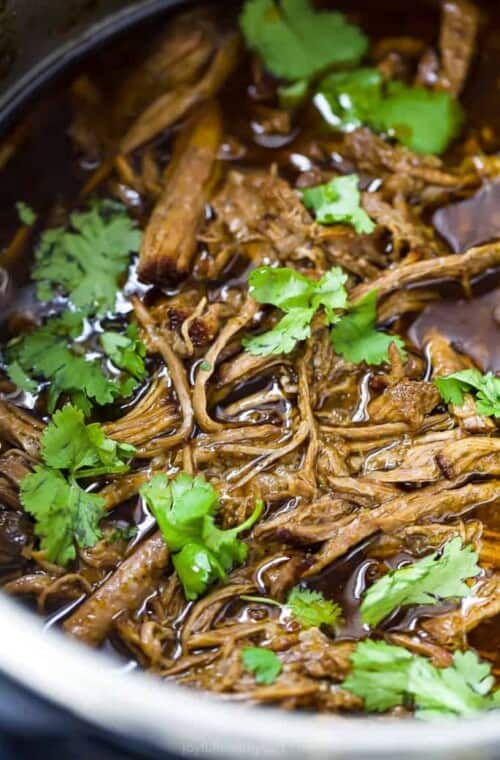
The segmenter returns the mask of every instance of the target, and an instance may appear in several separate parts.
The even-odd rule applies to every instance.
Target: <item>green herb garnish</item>
[[[388,645],[384,642],[367,640],[359,643],[351,658],[352,672],[342,684],[343,688],[363,699],[365,711],[383,712],[396,706],[414,704],[417,718],[436,719],[448,716],[471,716],[479,711],[500,706],[500,692],[489,693],[494,684],[490,664],[481,662],[473,651],[454,653],[452,666],[443,669],[435,667],[424,657],[412,655],[409,651],[401,647]]]
[[[270,598],[247,595],[242,595],[241,599],[279,607],[298,622],[304,628],[319,627],[323,625],[335,628],[340,619],[342,611],[339,605],[328,600],[319,592],[297,586],[292,589],[285,604]]]
[[[341,131],[349,131],[370,123],[372,115],[379,106],[383,79],[378,69],[370,68],[361,68],[353,71],[335,72],[323,79],[319,86],[319,90],[314,99],[315,104],[325,120],[334,128]]]
[[[236,528],[225,530],[218,528],[215,523],[215,515],[219,506],[218,493],[201,477],[194,478],[183,472],[170,481],[166,475],[159,473],[142,487],[140,492],[156,519],[165,541],[173,555],[173,565],[182,584],[187,600],[197,599],[215,580],[223,580],[235,564],[240,564],[245,560],[248,550],[246,544],[237,538],[240,533],[251,528],[263,511],[263,502],[258,499],[251,516]]]
[[[111,532],[106,535],[106,542],[111,545],[121,542],[128,542],[137,536],[138,531],[138,527],[134,525],[128,525],[126,526],[119,526],[114,528]]]
[[[377,365],[388,360],[388,350],[391,343],[395,343],[402,357],[406,356],[403,340],[398,336],[384,333],[375,329],[376,323],[376,314],[377,292],[373,290],[348,310],[339,322],[332,327],[331,334],[332,343],[336,352],[343,356],[348,362],[359,363],[364,361],[368,364]]]
[[[121,474],[129,471],[128,460],[135,454],[135,448],[107,438],[99,424],[85,425],[83,413],[77,408],[68,405],[55,413],[51,422],[46,428],[41,438],[41,457],[44,464],[35,466],[34,472],[24,477],[20,487],[20,496],[24,509],[35,518],[35,532],[41,539],[41,547],[45,552],[48,560],[64,566],[76,557],[75,544],[83,548],[94,546],[102,535],[98,524],[105,513],[105,501],[103,497],[86,491],[77,483],[78,479],[107,474]]]
[[[144,358],[146,355],[146,346],[138,338],[138,330],[137,326],[134,322],[127,327],[125,334],[114,332],[105,332],[100,335],[100,342],[106,354],[115,366],[125,371],[134,378],[139,381],[143,380],[146,374],[146,369],[144,363]]]
[[[60,227],[48,230],[43,234],[35,254],[36,262],[31,275],[37,283],[37,295],[42,301],[50,300],[58,291],[67,295],[75,307],[89,314],[101,315],[114,310],[120,277],[125,273],[131,253],[138,251],[142,234],[137,230],[121,204],[109,200],[93,201],[87,211],[71,214],[69,228]]]
[[[295,587],[291,591],[287,599],[286,606],[290,611],[293,617],[300,623],[303,628],[318,627],[322,625],[326,625],[333,628],[338,624],[341,616],[341,609],[339,605],[328,600],[320,592],[299,587]]]
[[[337,267],[332,269],[318,281],[312,281],[290,268],[275,268],[263,266],[253,270],[249,277],[250,293],[257,301],[273,305],[285,311],[285,315],[272,330],[261,335],[243,340],[243,344],[248,352],[255,355],[290,353],[299,341],[306,339],[311,333],[310,323],[317,310],[323,307],[327,323],[331,324],[338,319],[336,310],[345,308],[347,301],[347,295],[344,285],[348,277]]]
[[[261,684],[269,685],[273,683],[282,670],[282,663],[276,654],[272,650],[255,647],[246,647],[241,650],[241,659],[246,670],[254,674],[256,683]]]
[[[374,627],[396,609],[401,606],[421,604],[430,605],[435,604],[441,599],[453,598],[458,599],[470,595],[470,589],[464,580],[477,576],[480,572],[477,555],[470,546],[463,547],[461,539],[457,537],[446,544],[441,553],[436,552],[415,563],[389,572],[365,591],[361,607],[361,615],[363,623]]]
[[[459,104],[450,93],[443,91],[432,91],[423,87],[407,85],[401,82],[384,83],[382,76],[377,69],[363,68],[354,71],[333,73],[324,79],[319,86],[314,102],[327,122],[336,129],[346,132],[365,124],[378,132],[386,132],[411,149],[421,153],[441,154],[458,134],[463,121],[463,113]]]
[[[100,359],[87,359],[82,344],[75,340],[81,335],[84,328],[84,319],[82,313],[66,310],[56,317],[51,318],[41,327],[29,334],[11,341],[6,350],[7,362],[6,370],[10,378],[19,388],[32,393],[36,392],[38,386],[35,380],[48,381],[48,411],[53,412],[62,393],[66,395],[89,416],[94,404],[102,406],[113,402],[117,397],[129,397],[145,374],[143,359],[145,348],[136,338],[109,332],[100,337],[105,350],[116,365],[131,374],[122,378],[108,378],[104,372]],[[133,336],[135,328],[131,327]]]
[[[475,397],[476,408],[479,415],[500,417],[500,379],[491,373],[483,374],[478,369],[467,369],[442,377],[436,377],[434,381],[444,401],[458,406],[462,404],[466,393],[473,393]]]
[[[334,349],[346,359],[354,363],[365,362],[376,365],[388,360],[388,347],[394,342],[405,359],[404,343],[400,337],[383,333],[375,329],[377,295],[374,290],[352,307],[348,306],[344,284],[348,278],[339,267],[335,267],[318,281],[310,280],[291,268],[275,268],[263,266],[256,269],[249,275],[250,295],[261,303],[274,305],[286,313],[273,329],[260,335],[243,339],[242,344],[248,352],[254,355],[263,355],[289,353],[296,347],[297,343],[311,336],[311,320],[319,309],[323,309],[326,324],[332,327],[331,336]],[[343,316],[337,312],[347,309]]]
[[[20,222],[24,225],[31,226],[35,223],[37,219],[37,215],[31,207],[25,202],[20,201],[16,203],[16,208]]]
[[[368,40],[360,29],[347,21],[346,17],[341,13],[328,11],[316,12],[308,0],[282,0],[278,3],[273,0],[246,0],[240,20],[242,30],[248,46],[260,54],[267,69],[276,76],[291,80],[308,79],[334,65],[353,66],[358,64],[368,48]]]
[[[304,190],[302,194],[303,200],[307,208],[314,211],[317,222],[326,225],[340,223],[352,225],[358,234],[369,234],[375,229],[375,225],[361,206],[361,196],[358,188],[359,178],[356,174],[338,177],[325,184]]]

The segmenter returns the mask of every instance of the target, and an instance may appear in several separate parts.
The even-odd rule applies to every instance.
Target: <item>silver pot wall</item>
[[[123,745],[130,741],[144,742],[156,748],[159,757],[168,752],[186,756],[248,759],[261,758],[315,758],[361,758],[408,759],[420,757],[456,760],[492,760],[500,755],[500,723],[498,715],[492,714],[470,720],[421,723],[417,721],[317,716],[240,705],[164,682],[142,673],[117,671],[116,666],[103,654],[91,651],[65,638],[56,631],[43,632],[43,622],[0,594],[0,670],[56,705],[97,727],[120,737]],[[0,131],[4,131],[40,88],[69,65],[135,23],[186,4],[186,0],[5,0],[0,5]],[[415,12],[414,5],[408,4],[408,13]]]

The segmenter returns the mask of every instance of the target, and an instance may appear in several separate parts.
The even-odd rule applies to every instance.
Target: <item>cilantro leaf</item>
[[[20,489],[21,501],[26,511],[35,518],[35,532],[41,539],[41,547],[50,561],[65,565],[76,556],[75,542],[83,548],[93,546],[101,536],[99,522],[105,512],[105,499],[97,494],[88,493],[79,486],[76,479],[103,474],[123,473],[129,470],[126,460],[132,457],[135,451],[134,447],[107,438],[99,424],[85,425],[82,411],[68,405],[56,412],[50,424],[45,428],[41,441],[41,455],[44,465],[37,465],[32,473],[22,479]]]
[[[335,309],[345,308],[347,301],[347,296],[344,285],[347,279],[345,273],[338,267],[333,268],[318,281],[310,280],[291,268],[276,268],[263,266],[254,270],[249,276],[250,293],[257,301],[274,305],[286,312],[284,317],[277,323],[273,329],[260,335],[244,338],[242,344],[248,352],[254,355],[263,355],[289,353],[294,350],[297,343],[309,337],[311,333],[310,323],[316,311],[323,306],[325,310],[327,323],[332,324],[336,320]]]
[[[106,535],[106,542],[110,545],[121,542],[128,542],[137,536],[138,530],[137,525],[128,525],[124,526],[118,526],[114,528],[111,532]]]
[[[413,660],[413,655],[407,650],[402,647],[389,645],[382,641],[376,641],[366,640],[359,643],[351,656],[352,671],[342,684],[343,688],[359,697],[364,699],[364,707],[366,711],[382,712],[398,705],[404,704],[408,691],[409,669]]]
[[[321,185],[304,190],[302,194],[303,200],[308,209],[314,210],[317,221],[322,224],[328,224],[343,223],[352,225],[358,234],[367,234],[372,233],[376,226],[360,205],[361,199],[358,187],[359,179],[357,174],[335,178],[326,184]]]
[[[276,76],[291,80],[308,79],[332,65],[342,65],[353,66],[360,62],[368,47],[368,40],[360,29],[347,21],[343,13],[333,12],[316,12],[308,0],[283,0],[278,4],[272,0],[246,0],[240,19],[241,27],[248,46],[260,54],[267,69]]]
[[[260,266],[252,271],[249,276],[249,294],[260,303],[270,304],[280,308],[285,311],[295,308],[308,308],[310,297],[316,284],[292,268],[284,267],[278,267]]]
[[[371,114],[379,107],[383,77],[379,70],[374,68],[361,68],[353,71],[335,72],[323,79],[314,98],[314,103],[327,123],[339,131],[350,131],[370,123]]]
[[[290,611],[293,617],[298,620],[303,628],[318,627],[324,624],[333,627],[338,623],[341,615],[341,609],[339,605],[328,600],[318,591],[314,591],[304,588],[296,587],[291,590],[286,603],[286,606]]]
[[[51,422],[45,429],[41,439],[41,451],[44,462],[54,468],[67,470],[79,477],[96,476],[102,474],[119,474],[129,471],[127,460],[134,456],[135,448],[128,444],[122,444],[105,436],[103,429],[97,422],[86,426],[82,410],[67,404],[63,409],[56,411]]]
[[[321,307],[324,307],[327,317],[328,324],[332,324],[339,319],[334,310],[347,308],[347,293],[344,286],[347,280],[347,275],[338,267],[334,267],[315,283],[312,298],[312,307],[316,310]]]
[[[144,363],[144,358],[146,355],[146,347],[138,338],[137,326],[134,323],[128,326],[125,335],[115,332],[105,332],[100,335],[100,342],[106,354],[117,367],[127,372],[139,381],[145,377],[146,371]]]
[[[230,570],[234,565],[243,563],[246,558],[248,551],[248,547],[244,542],[237,540],[238,535],[242,532],[251,528],[257,521],[262,513],[264,506],[262,500],[256,500],[255,508],[250,516],[244,522],[232,529],[221,530],[214,524],[213,519],[205,519],[203,529],[203,539],[205,544],[216,557],[221,566],[226,570]]]
[[[411,700],[416,708],[416,716],[420,718],[441,718],[447,716],[469,716],[483,709],[490,709],[497,706],[497,695],[488,694],[494,683],[489,664],[481,662],[476,654],[470,650],[466,652],[455,652],[452,665],[446,668],[437,668],[423,657],[413,655],[402,647],[388,645],[384,642],[367,640],[359,643],[351,658],[353,668],[350,675],[344,680],[342,687],[363,699],[365,710],[381,712],[396,706],[406,704]]]
[[[463,120],[463,113],[459,104],[451,94],[445,91],[432,91],[423,87],[409,86],[401,82],[389,82],[387,86],[387,96],[382,99],[376,114],[380,129],[388,132],[409,148],[419,153],[440,154],[444,152],[450,143],[459,133]]]
[[[375,330],[376,318],[376,312],[377,292],[374,290],[369,293],[349,310],[333,327],[331,333],[332,343],[336,352],[343,356],[346,360],[355,363],[364,361],[368,364],[376,365],[388,360],[388,349],[391,343],[395,343],[402,357],[406,356],[403,340],[399,336],[389,335]]]
[[[16,202],[16,208],[20,222],[24,225],[31,226],[35,223],[37,219],[37,215],[29,205],[22,201]]]
[[[48,560],[63,566],[76,558],[75,541],[83,548],[94,546],[101,536],[99,522],[105,513],[105,499],[96,494],[88,493],[79,487],[76,482],[67,480],[60,471],[38,464],[32,473],[24,477],[21,483],[20,494],[21,502],[26,511],[35,519],[35,534],[41,538],[41,549],[45,551]]]
[[[88,313],[101,315],[114,310],[119,278],[127,269],[130,253],[139,250],[141,236],[126,213],[124,207],[120,204],[108,200],[93,202],[88,210],[70,215],[70,229],[58,228],[48,230],[43,234],[35,254],[36,263],[32,271],[32,277],[38,284],[37,293],[40,300],[48,300],[59,290],[68,295],[75,307]]]
[[[18,361],[14,360],[7,365],[6,370],[11,381],[20,389],[30,393],[36,393],[38,389],[38,385],[21,366]]]
[[[414,151],[433,154],[441,154],[459,133],[463,120],[463,113],[459,104],[450,93],[443,91],[434,91],[418,86],[410,86],[400,82],[389,82],[386,86],[378,69],[362,68],[354,71],[334,73],[323,79],[314,98],[315,105],[329,124],[340,131],[350,131],[365,124],[378,132],[386,132]]]
[[[263,504],[259,499],[251,516],[240,525],[230,530],[222,530],[216,526],[214,516],[219,506],[218,493],[201,476],[194,478],[183,472],[170,481],[164,473],[156,475],[141,488],[140,492],[154,516],[162,534],[173,555],[173,563],[188,600],[197,599],[214,581],[223,579],[234,564],[243,562],[247,553],[247,546],[237,538],[238,534],[252,527],[262,512]]]
[[[477,412],[483,416],[500,416],[500,379],[491,373],[483,374],[478,369],[467,369],[442,377],[436,377],[434,381],[445,403],[452,403],[460,406],[464,400],[464,395],[469,392],[475,392],[475,397]]]
[[[273,683],[282,670],[282,663],[276,654],[271,650],[258,647],[246,647],[241,650],[241,656],[242,662],[246,670],[254,674],[256,683],[261,684],[269,685]]]
[[[290,353],[296,347],[297,343],[309,337],[311,333],[310,323],[315,310],[311,308],[294,308],[289,311],[272,330],[250,338],[243,338],[242,344],[247,352],[253,355],[264,355]]]
[[[7,349],[7,372],[12,381],[25,390],[35,392],[37,388],[34,378],[50,381],[48,404],[49,413],[54,410],[61,394],[65,394],[88,415],[91,411],[93,404],[104,405],[111,403],[118,397],[130,395],[143,375],[142,345],[139,341],[114,333],[105,333],[109,346],[114,337],[125,342],[120,351],[114,346],[113,357],[120,362],[125,370],[129,367],[134,370],[134,374],[118,382],[116,378],[110,379],[105,375],[99,359],[86,359],[81,343],[71,343],[69,339],[77,338],[83,331],[83,317],[81,313],[67,310],[60,315],[49,319],[44,325],[28,335],[12,340]]]
[[[444,715],[455,716],[470,716],[482,709],[488,709],[493,706],[485,696],[493,685],[494,679],[491,675],[491,668],[489,664],[480,662],[477,654],[470,650],[466,652],[456,651],[453,656],[453,663],[450,667],[439,669],[423,658],[415,658],[409,673],[408,691],[413,694],[417,709],[416,716],[425,719],[439,718]]]
[[[186,600],[194,600],[201,596],[212,583],[225,578],[225,572],[218,562],[215,556],[203,545],[192,542],[185,544],[181,550],[173,555],[172,562],[175,570],[183,586]]]
[[[415,563],[389,572],[365,591],[361,607],[361,615],[363,623],[374,627],[398,607],[416,604],[436,604],[440,599],[451,598],[462,598],[470,595],[470,589],[464,581],[479,574],[478,557],[471,546],[462,546],[461,539],[457,537],[448,542],[440,555],[436,552]]]

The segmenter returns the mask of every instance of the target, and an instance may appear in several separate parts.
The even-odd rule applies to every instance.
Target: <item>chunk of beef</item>
[[[98,645],[108,634],[112,626],[114,618],[122,612],[133,612],[155,588],[160,575],[167,565],[169,553],[165,543],[160,533],[156,533],[140,545],[115,571],[92,596],[87,599],[63,624],[66,632],[90,645]]]
[[[151,216],[142,241],[139,263],[139,274],[141,279],[158,284],[164,281],[186,276],[197,245],[197,232],[202,221],[217,165],[217,154],[222,135],[221,117],[217,106],[212,103],[204,107],[196,116],[186,132],[178,137],[174,156],[167,170],[164,189]]]
[[[429,382],[406,380],[406,379],[388,388],[377,398],[370,403],[368,409],[369,418],[372,423],[406,422],[413,428],[417,428],[423,423],[425,416],[430,414],[440,401],[440,395],[435,385]]]
[[[0,400],[0,437],[8,441],[12,444],[22,449],[31,456],[37,457],[39,449],[39,442],[43,426],[36,418],[11,403]]]
[[[243,172],[231,171],[221,191],[214,197],[212,204],[216,217],[214,222],[210,224],[203,236],[208,245],[218,270],[227,262],[228,257],[239,251],[257,264],[267,259],[299,266],[301,262],[308,266],[312,264],[321,271],[325,268],[324,255],[316,242],[317,230],[312,219],[296,193],[286,181],[270,173],[259,171]]]

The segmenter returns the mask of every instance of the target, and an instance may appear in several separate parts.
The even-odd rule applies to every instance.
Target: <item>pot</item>
[[[176,756],[231,758],[340,758],[440,758],[479,758],[487,760],[500,756],[500,723],[495,713],[473,719],[427,723],[410,720],[315,716],[237,704],[165,682],[137,671],[123,672],[103,653],[90,651],[53,630],[44,633],[42,622],[8,598],[0,594],[0,624],[1,628],[0,671],[59,709],[65,720],[77,719],[120,740],[122,747],[147,747],[154,757]],[[4,131],[39,90],[71,64],[132,25],[187,4],[186,0],[91,0],[7,0],[2,4],[0,34],[0,131]]]

